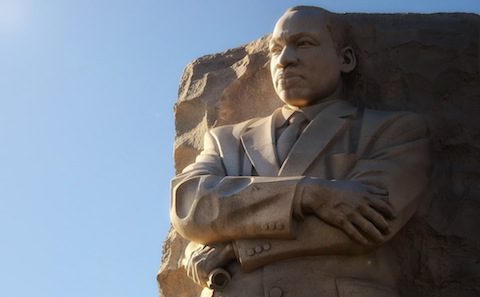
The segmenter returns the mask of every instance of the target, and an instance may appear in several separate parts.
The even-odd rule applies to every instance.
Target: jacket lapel
[[[260,176],[276,176],[279,170],[279,167],[276,158],[274,135],[274,121],[275,115],[278,111],[278,110],[268,117],[262,119],[255,123],[255,125],[245,132],[241,137],[241,141],[248,157]]]
[[[290,152],[278,173],[279,176],[285,176],[302,175],[307,170],[309,166],[326,147],[338,133],[344,129],[348,121],[356,112],[356,108],[344,101],[339,101],[328,106],[323,110],[313,119],[300,136]]]

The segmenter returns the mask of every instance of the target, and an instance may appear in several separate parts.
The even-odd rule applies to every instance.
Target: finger
[[[359,212],[367,219],[375,225],[381,232],[385,234],[389,234],[390,232],[390,228],[388,223],[383,216],[369,206],[363,206],[359,208]]]
[[[327,222],[337,227],[342,230],[351,238],[361,244],[366,245],[370,244],[367,238],[362,234],[352,225],[350,221],[343,216],[336,215],[332,212],[327,210],[322,210],[320,213],[322,219]]]
[[[207,276],[208,278],[208,272],[205,268],[205,263],[208,255],[214,252],[213,247],[205,246],[193,252],[191,259],[189,261],[189,265],[188,269],[187,274],[194,282],[202,286],[206,286]]]
[[[220,259],[218,252],[219,248],[212,248],[212,249],[205,253],[202,262],[202,266],[203,272],[205,275],[205,277],[207,277],[211,270],[212,270],[219,267],[219,263]]]
[[[368,197],[369,205],[373,208],[379,212],[386,218],[391,220],[396,218],[395,212],[393,208],[390,204],[389,202],[376,198],[372,198]]]
[[[191,279],[195,281],[195,264],[197,256],[197,254],[196,256],[197,251],[194,251],[187,261],[187,265],[185,267],[187,274],[187,276]]]
[[[214,250],[214,247],[209,245],[204,245],[201,249],[197,250],[197,253],[200,254],[204,254],[212,250],[213,248]]]
[[[187,265],[185,267],[187,275],[190,279],[193,279],[192,267],[192,263],[189,261]]]
[[[369,245],[371,244],[367,238],[360,232],[357,229],[352,223],[347,220],[345,220],[341,225],[341,229],[352,239],[357,242],[364,245]]]
[[[192,269],[193,279],[195,283],[200,284],[201,284],[199,274],[198,276],[199,271],[198,267],[200,262],[198,259],[197,261],[193,262]]]
[[[368,192],[375,195],[385,196],[389,194],[388,190],[386,190],[386,189],[374,186],[365,186],[367,191]]]
[[[352,223],[363,233],[365,234],[376,243],[380,243],[384,240],[383,236],[380,232],[370,221],[366,219],[361,215],[357,213],[353,213],[349,218]]]
[[[207,277],[204,275],[204,269],[202,269],[202,265],[203,261],[199,261],[194,264],[194,271],[195,269],[194,277],[194,281],[198,284],[202,286],[206,286]]]

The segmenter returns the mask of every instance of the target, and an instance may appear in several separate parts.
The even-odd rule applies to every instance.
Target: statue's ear
[[[340,58],[341,64],[340,68],[341,72],[346,73],[348,73],[354,70],[357,64],[356,56],[353,48],[349,46],[340,50]]]

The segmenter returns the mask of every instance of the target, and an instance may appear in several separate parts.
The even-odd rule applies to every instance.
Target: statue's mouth
[[[294,87],[298,85],[298,84],[302,79],[303,78],[299,75],[294,74],[290,74],[288,75],[280,75],[277,80],[277,85],[282,88],[284,89]]]

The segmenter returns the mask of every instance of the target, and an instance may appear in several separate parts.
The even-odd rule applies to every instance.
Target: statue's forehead
[[[289,36],[301,34],[303,33],[313,35],[323,34],[326,30],[326,17],[322,14],[317,12],[303,11],[292,11],[284,14],[277,22],[274,29],[272,36],[273,39],[281,39],[288,38]]]

